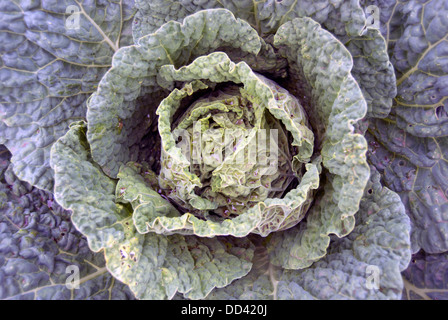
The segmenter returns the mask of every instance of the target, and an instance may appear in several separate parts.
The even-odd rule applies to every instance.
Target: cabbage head
[[[47,127],[58,128],[43,149],[32,147],[32,154],[43,152],[35,172],[18,168],[28,165],[23,152],[10,146],[16,175],[34,185],[52,192],[57,203],[71,214],[71,223],[86,240],[91,251],[104,256],[104,269],[127,287],[137,299],[401,299],[403,287],[402,273],[411,260],[411,223],[400,196],[383,184],[380,168],[369,161],[367,136],[380,129],[369,124],[389,116],[398,87],[382,31],[372,25],[360,1],[139,1],[122,5],[120,24],[106,20],[95,30],[106,40],[100,45],[79,42],[78,51],[104,57],[105,61],[90,61],[86,54],[68,56],[70,39],[52,50],[59,63],[79,59],[69,69],[83,78],[77,94],[67,92],[76,85],[62,74],[55,84],[44,84],[61,92],[50,93],[37,105],[72,103],[82,107],[77,116],[62,113],[63,122],[54,123]],[[35,43],[44,43],[46,36],[24,31]],[[19,145],[10,127],[5,145]],[[22,19],[28,27],[37,11],[32,10]],[[10,119],[25,121],[15,113]],[[104,43],[114,52],[101,49]],[[69,70],[66,64],[58,70]]]

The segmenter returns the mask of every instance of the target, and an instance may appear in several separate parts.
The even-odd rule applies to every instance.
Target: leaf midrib
[[[82,13],[86,18],[95,28],[109,45],[114,51],[115,52],[118,50],[118,46],[110,39],[98,25],[85,11],[81,3],[77,0],[75,0],[75,1],[79,6]]]

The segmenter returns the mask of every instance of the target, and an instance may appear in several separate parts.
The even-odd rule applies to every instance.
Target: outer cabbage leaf
[[[27,1],[5,0],[0,4],[0,76],[2,80],[0,86],[1,97],[0,102],[0,142],[6,145],[13,155],[14,171],[19,178],[45,190],[53,191],[54,176],[49,164],[51,145],[67,131],[70,122],[85,118],[86,110],[86,100],[95,90],[100,79],[110,67],[112,55],[123,45],[128,45],[132,42],[131,27],[134,10],[134,1],[105,1],[99,2],[70,0],[58,1],[51,0]],[[71,6],[76,9],[79,13],[69,14]],[[79,22],[79,28],[75,29],[72,24]]]
[[[370,146],[369,159],[383,174],[384,183],[400,195],[413,224],[412,238],[413,242],[413,252],[417,252],[421,248],[430,253],[440,253],[448,250],[448,199],[446,191],[448,187],[447,147],[448,73],[446,55],[448,48],[448,26],[446,19],[448,8],[446,1],[429,1],[387,2],[378,4],[384,12],[382,20],[385,24],[382,29],[389,40],[391,60],[396,68],[398,91],[390,117],[383,121],[378,120],[371,123],[368,136]],[[396,25],[399,19],[402,26]]]
[[[414,255],[413,256],[411,262],[406,270],[402,273],[404,280],[403,300],[448,300],[448,283],[447,279],[448,265],[448,253],[434,254],[429,254],[421,251]]]
[[[102,299],[134,299],[133,293],[127,287],[113,277],[106,268],[104,258],[102,254],[92,252],[89,248],[86,239],[75,228],[70,220],[70,214],[59,206],[54,200],[52,194],[33,188],[27,183],[19,181],[15,176],[9,161],[10,154],[4,147],[0,146],[0,299],[40,300],[59,299]],[[79,278],[75,277],[73,272],[79,271]],[[79,280],[79,287],[75,286],[74,280]]]
[[[323,28],[331,32],[346,45],[352,55],[354,62],[352,73],[359,84],[368,104],[368,115],[383,118],[389,114],[393,98],[396,94],[396,86],[394,70],[386,51],[387,45],[379,30],[371,28],[362,8],[358,0],[342,1],[330,1],[294,0],[278,1],[274,0],[256,1],[249,0],[239,1],[228,0],[199,2],[195,1],[150,1],[136,0],[137,11],[133,26],[134,41],[147,34],[154,32],[162,25],[169,21],[182,21],[186,16],[204,9],[217,8],[225,8],[233,12],[235,16],[248,22],[265,39],[270,43],[270,36],[276,32],[281,25],[296,18],[309,17],[321,24]]]
[[[216,0],[208,1],[164,1],[158,0],[149,2],[141,0],[137,0],[135,5],[138,9],[133,26],[134,39],[136,40],[143,36],[154,32],[162,25],[170,21],[182,21],[186,16],[202,10],[214,8],[224,8],[231,11],[238,17],[248,22],[262,36],[274,33],[284,23],[298,17],[310,17],[320,23],[327,22],[328,27],[337,35],[342,34],[359,35],[365,26],[365,20],[363,12],[357,1],[334,2],[330,1],[292,0],[281,1],[269,0],[255,2],[251,0],[235,1],[228,0],[220,1]]]
[[[209,299],[301,299],[305,300],[318,299],[400,299],[403,283],[400,272],[405,269],[411,259],[410,240],[410,222],[398,195],[380,184],[380,175],[374,170],[360,204],[356,226],[350,235],[341,239],[335,239],[330,245],[328,254],[308,268],[303,270],[284,270],[269,263],[268,255],[264,247],[267,240],[259,239],[252,271],[244,278],[236,281],[226,288],[214,290],[210,295]],[[372,277],[372,270],[379,270],[378,287],[373,286]]]
[[[353,230],[355,223],[354,215],[358,210],[360,201],[369,176],[369,170],[365,157],[367,146],[364,137],[354,133],[353,125],[366,114],[366,103],[356,82],[350,73],[352,65],[351,55],[339,41],[309,18],[300,19],[298,18],[281,26],[275,37],[275,45],[280,48],[289,62],[289,71],[292,85],[286,87],[298,97],[307,96],[309,103],[304,105],[313,124],[320,124],[315,130],[318,142],[322,147],[321,153],[326,179],[324,194],[310,209],[306,223],[302,222],[298,227],[273,235],[270,252],[273,263],[289,269],[305,268],[325,255],[330,241],[330,233],[341,237],[345,236]]]
[[[387,52],[387,46],[385,40],[378,29],[367,29],[362,36],[353,37],[346,41],[346,47],[351,53],[354,64],[352,74],[359,84],[368,105],[367,117],[384,118],[391,112],[392,100],[397,94],[396,83],[396,79],[393,66],[389,59]]]
[[[94,251],[105,250],[106,266],[111,274],[128,285],[138,299],[155,299],[172,298],[177,292],[184,293],[185,297],[193,299],[204,298],[214,287],[224,287],[232,281],[245,275],[249,272],[254,251],[252,243],[248,239],[216,238],[211,239],[177,235],[167,236],[151,233],[144,235],[139,234],[134,227],[128,206],[115,202],[116,181],[106,176],[92,159],[86,136],[86,124],[81,122],[71,124],[71,129],[52,148],[51,164],[55,172],[55,198],[65,208],[73,211],[72,218],[74,224],[88,239],[90,248]]]
[[[396,0],[361,0],[360,5],[367,9],[369,6],[373,5],[377,7],[380,15],[379,28],[381,33],[385,39],[389,54],[393,53],[393,48],[397,40],[401,37],[403,30],[402,21],[403,17],[400,9],[406,2],[400,2]],[[136,7],[138,8],[138,3],[136,3]]]

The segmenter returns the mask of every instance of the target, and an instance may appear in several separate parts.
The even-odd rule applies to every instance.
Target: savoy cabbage
[[[1,0],[0,5],[0,201],[0,299],[446,299],[447,282],[439,277],[446,273],[448,245],[447,152],[446,136],[448,72],[448,2],[444,0],[347,0],[185,1],[114,0],[94,1],[60,0]]]

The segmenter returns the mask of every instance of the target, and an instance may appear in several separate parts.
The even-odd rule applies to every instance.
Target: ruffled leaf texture
[[[27,1],[5,0],[0,4],[0,133],[0,143],[6,145],[11,152],[15,174],[22,180],[41,189],[53,191],[54,175],[49,163],[51,146],[60,137],[65,134],[70,123],[86,118],[86,100],[96,90],[98,83],[111,65],[112,56],[121,46],[128,45],[132,42],[131,28],[132,20],[135,10],[133,0],[121,1],[101,1],[49,0]]]
[[[412,237],[413,253],[423,249],[428,253],[440,253],[448,251],[448,168],[447,164],[448,100],[448,65],[446,57],[448,50],[448,25],[446,17],[448,13],[448,5],[446,1],[434,0],[430,1],[373,1],[367,2],[379,6],[381,14],[381,30],[388,41],[388,50],[397,75],[398,94],[395,99],[391,114],[387,119],[372,121],[367,136],[369,143],[369,160],[381,173],[385,185],[399,194],[412,221]]]
[[[0,299],[23,300],[105,300],[109,299],[118,300],[134,299],[134,296],[127,286],[115,279],[106,269],[103,253],[93,253],[88,247],[86,238],[75,228],[70,219],[70,213],[62,209],[56,202],[50,193],[31,187],[28,183],[20,181],[15,175],[10,160],[11,155],[4,146],[0,146]]]
[[[260,36],[269,41],[269,37],[276,33],[281,25],[296,18],[312,18],[346,45],[352,56],[354,61],[352,73],[359,84],[368,105],[368,116],[383,118],[389,114],[392,104],[392,100],[396,94],[396,81],[393,67],[387,54],[387,45],[379,30],[371,27],[364,11],[368,9],[368,5],[356,0],[343,1],[285,0],[281,1],[273,0],[254,1],[250,0],[235,1],[231,0],[194,1],[190,0],[178,1],[158,0],[154,1],[136,0],[137,12],[134,19],[133,28],[134,41],[145,35],[155,32],[160,26],[169,21],[176,21],[180,22],[187,16],[201,10],[216,8],[224,8],[233,12],[236,17],[246,21],[257,31]]]
[[[133,221],[139,233],[155,232],[159,234],[173,234],[194,235],[202,237],[224,236],[228,235],[243,237],[251,233],[263,235],[277,230],[281,227],[297,224],[297,219],[301,220],[305,213],[303,208],[308,208],[310,202],[309,195],[310,191],[318,187],[320,164],[307,164],[307,171],[304,175],[299,186],[288,193],[284,199],[268,199],[258,204],[235,218],[222,221],[203,220],[190,213],[181,214],[166,200],[161,197],[159,193],[150,188],[139,167],[132,163],[127,165],[123,166],[119,176],[120,180],[117,186],[117,198],[126,200],[133,206]]]
[[[86,124],[81,122],[71,124],[71,129],[53,146],[51,163],[56,175],[55,198],[64,208],[73,211],[72,220],[78,230],[87,237],[90,248],[94,251],[104,250],[104,254],[107,268],[114,277],[128,285],[138,299],[171,299],[177,293],[184,294],[185,298],[196,299],[205,298],[214,287],[224,287],[234,280],[243,277],[250,271],[254,252],[253,244],[249,240],[227,237],[204,238],[178,235],[167,236],[150,233],[143,235],[138,233],[132,222],[132,213],[127,206],[115,202],[116,181],[106,176],[92,158],[86,136]]]
[[[306,268],[325,255],[330,239],[329,234],[335,234],[339,237],[344,237],[353,230],[355,223],[354,215],[358,210],[360,201],[369,176],[369,170],[366,160],[367,143],[362,135],[354,133],[354,125],[366,115],[366,103],[359,87],[351,73],[352,62],[350,54],[340,42],[310,18],[297,18],[282,25],[275,36],[274,43],[289,62],[289,72],[293,85],[286,87],[300,97],[306,94],[310,102],[307,109],[312,123],[321,125],[314,130],[321,145],[321,153],[326,180],[323,195],[318,197],[308,213],[307,220],[296,227],[273,235],[270,252],[273,263],[288,269]]]
[[[331,300],[359,299],[364,300],[377,299],[384,300],[401,298],[403,286],[403,280],[400,272],[407,268],[411,258],[410,233],[410,222],[399,196],[395,193],[380,184],[380,175],[372,167],[372,174],[361,202],[357,217],[356,227],[347,237],[340,239],[334,238],[331,243],[327,255],[305,270],[287,270],[276,267],[269,262],[268,254],[264,247],[264,240],[258,241],[254,266],[251,272],[244,278],[236,281],[226,288],[215,290],[209,295],[208,299],[286,299],[309,300],[320,299]],[[374,280],[374,272],[378,272],[378,277]]]

